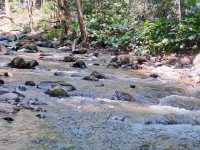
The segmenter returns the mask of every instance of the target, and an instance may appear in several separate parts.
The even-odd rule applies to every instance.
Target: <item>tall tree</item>
[[[75,0],[78,14],[78,19],[81,35],[82,44],[83,43],[87,43],[87,33],[85,24],[84,19],[83,13],[82,10],[81,1],[79,0]]]

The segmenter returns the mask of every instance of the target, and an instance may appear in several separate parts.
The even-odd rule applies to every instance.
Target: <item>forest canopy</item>
[[[200,47],[200,0],[117,0],[57,0],[1,0],[0,4],[1,12],[1,16],[4,15],[12,20],[15,13],[19,15],[23,12],[27,10],[29,15],[29,20],[28,25],[24,26],[24,30],[40,30],[44,32],[47,38],[52,39],[57,38],[63,41],[69,40],[74,41],[75,39],[92,47],[110,48],[128,51],[133,51],[139,54],[147,53],[156,54],[160,53],[183,52],[191,53],[197,51]]]

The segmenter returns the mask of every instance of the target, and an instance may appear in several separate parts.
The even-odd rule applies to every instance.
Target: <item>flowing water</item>
[[[102,55],[97,59],[92,57],[80,56],[88,65],[87,69],[80,69],[72,68],[70,63],[65,63],[59,60],[68,54],[59,51],[42,49],[44,53],[52,54],[43,60],[39,60],[40,65],[35,70],[23,69],[14,69],[5,66],[15,55],[1,55],[1,71],[9,71],[13,76],[8,78],[2,77],[5,81],[5,85],[0,87],[0,90],[6,89],[13,91],[20,86],[23,86],[25,81],[34,81],[38,84],[42,81],[60,81],[69,83],[75,86],[77,90],[70,92],[72,96],[65,98],[58,98],[50,97],[44,93],[46,87],[40,88],[25,86],[26,90],[19,92],[24,95],[26,99],[39,99],[39,101],[44,103],[43,108],[46,112],[37,112],[23,109],[12,116],[15,120],[11,123],[0,118],[0,150],[97,150],[200,150],[200,111],[199,88],[171,81],[150,78],[129,70],[115,69],[107,68],[107,66],[110,56]],[[116,90],[130,93],[137,100],[134,102],[111,100],[113,94]],[[104,73],[109,78],[95,82],[82,80],[83,77],[90,74],[94,70]],[[23,56],[25,58],[38,59],[40,54],[17,53],[16,55]],[[54,72],[62,72],[62,76],[55,76]],[[130,88],[130,84],[136,85],[136,88]],[[46,117],[36,117],[37,113]],[[93,63],[99,63],[101,66],[94,66]]]

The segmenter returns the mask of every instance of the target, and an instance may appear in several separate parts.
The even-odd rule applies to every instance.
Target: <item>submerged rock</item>
[[[119,91],[115,91],[114,95],[112,96],[112,100],[117,100],[124,101],[135,102],[136,101],[134,97],[130,94],[125,92]]]
[[[88,67],[87,66],[85,62],[81,60],[77,60],[72,66],[72,67],[84,69]]]
[[[69,97],[69,95],[67,91],[60,87],[54,87],[49,89],[46,91],[46,95],[47,94],[53,97]]]
[[[40,64],[35,60],[27,61],[23,58],[21,57],[15,57],[8,65],[13,68],[24,69],[33,69],[37,66]]]

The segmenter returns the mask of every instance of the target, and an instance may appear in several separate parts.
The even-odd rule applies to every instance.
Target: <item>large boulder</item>
[[[27,61],[23,58],[21,57],[15,57],[8,65],[13,68],[24,69],[33,69],[37,66],[40,64],[35,60]]]

